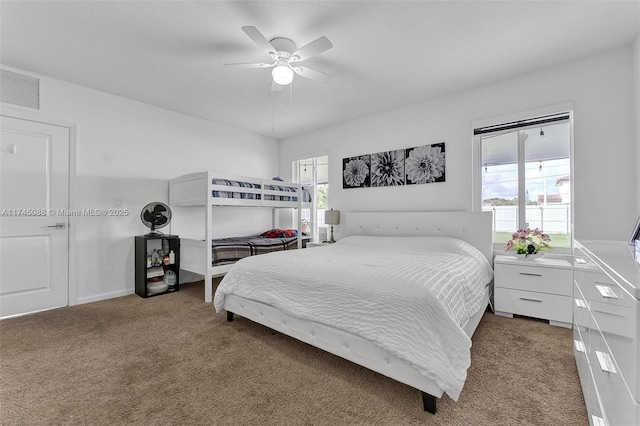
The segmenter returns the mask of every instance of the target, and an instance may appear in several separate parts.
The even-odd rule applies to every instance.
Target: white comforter
[[[452,399],[457,400],[462,389],[470,362],[471,340],[461,327],[481,306],[485,293],[485,285],[491,281],[493,272],[486,258],[471,245],[458,239],[443,237],[376,237],[352,236],[326,247],[279,252],[245,258],[235,264],[220,283],[215,294],[214,305],[217,312],[223,311],[225,294],[232,294],[271,305],[292,316],[321,323],[365,338],[413,365],[424,375],[437,383]]]

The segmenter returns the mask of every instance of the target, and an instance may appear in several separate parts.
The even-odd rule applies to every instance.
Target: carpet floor
[[[473,338],[472,363],[459,401],[454,402],[445,395],[439,402],[436,416],[422,411],[421,392],[238,316],[232,324],[203,301],[203,282],[182,285],[179,292],[146,299],[135,295],[53,310],[0,321],[0,421],[2,425],[313,425],[588,425],[588,420],[573,355],[571,331],[527,318],[506,319],[486,312]]]

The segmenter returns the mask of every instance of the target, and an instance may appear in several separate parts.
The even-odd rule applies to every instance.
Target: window
[[[572,223],[571,198],[571,124],[569,112],[474,129],[479,161],[478,174],[479,189],[476,201],[482,210],[493,212],[493,241],[496,250],[504,250],[504,245],[513,232],[524,227],[538,228],[550,235],[552,248],[570,248]]]
[[[328,208],[328,195],[329,191],[328,178],[328,155],[314,157],[293,162],[293,173],[294,181],[300,183],[312,193],[312,209],[303,209],[302,214],[302,231],[312,236],[314,241],[325,241],[327,238],[327,229],[324,223],[324,212]]]

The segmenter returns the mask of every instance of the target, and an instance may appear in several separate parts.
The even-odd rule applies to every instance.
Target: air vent
[[[40,109],[39,79],[21,74],[2,69],[0,69],[0,101],[4,103],[35,109]]]

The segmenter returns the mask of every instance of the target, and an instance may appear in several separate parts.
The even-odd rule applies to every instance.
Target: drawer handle
[[[574,299],[577,307],[583,309],[587,308],[587,304],[581,299]]]
[[[543,275],[539,274],[531,273],[526,273],[520,272],[520,275],[533,276],[541,277]]]
[[[540,302],[541,304],[542,300],[533,299],[520,297],[520,300],[536,302]]]
[[[612,359],[608,353],[601,352],[599,351],[595,351],[600,367],[602,371],[617,374],[617,371],[615,367],[614,363]]]
[[[596,288],[603,298],[616,299],[620,299],[617,295],[610,287],[601,285],[595,285]]]

